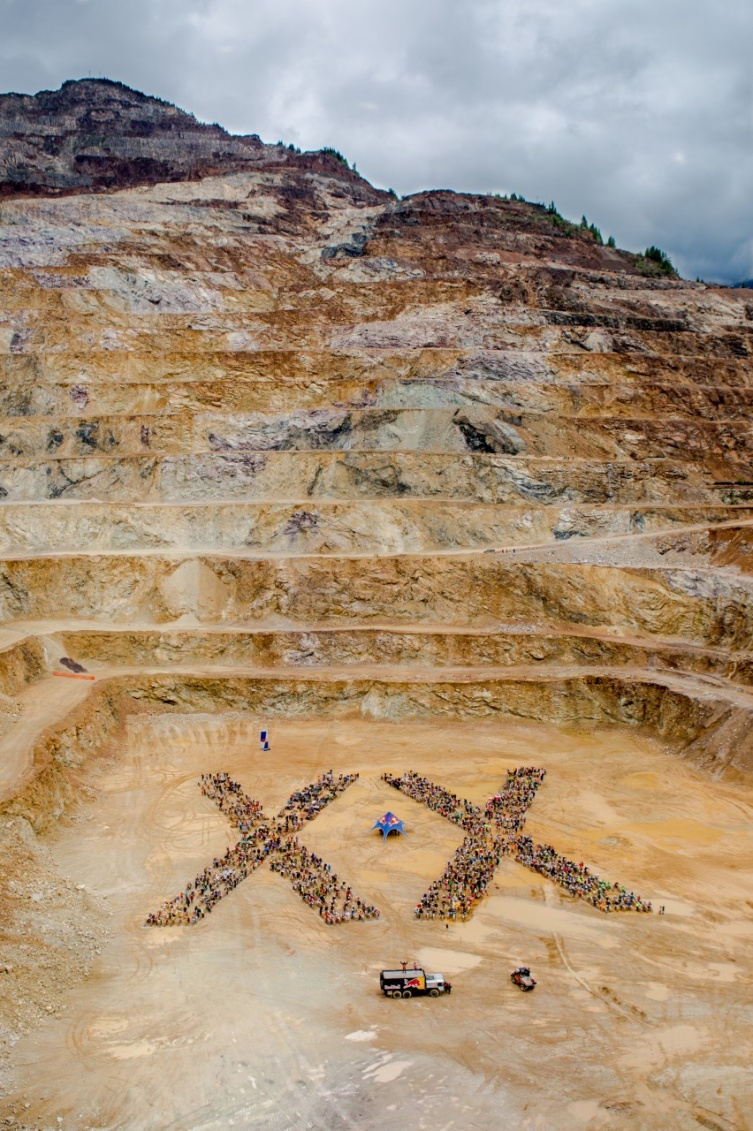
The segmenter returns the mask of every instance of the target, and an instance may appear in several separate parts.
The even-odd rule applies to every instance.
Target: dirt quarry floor
[[[118,755],[91,765],[81,806],[46,839],[52,869],[89,899],[92,932],[107,930],[90,974],[67,993],[59,1009],[12,1048],[9,1091],[0,1102],[0,1123],[15,1127],[163,1131],[219,1131],[228,1127],[271,1129],[441,1129],[744,1129],[753,1125],[753,870],[753,787],[742,781],[714,782],[636,731],[617,729],[586,732],[498,721],[381,723],[363,720],[272,722],[270,753],[259,752],[259,718],[163,715],[133,719]],[[381,772],[413,769],[480,804],[500,787],[507,767],[541,765],[548,773],[529,813],[525,832],[666,908],[666,914],[602,914],[509,859],[502,862],[488,897],[467,924],[414,920],[412,909],[463,839],[459,829],[381,782]],[[383,913],[378,921],[327,926],[266,863],[219,903],[206,921],[188,928],[143,928],[144,918],[237,839],[236,831],[196,785],[200,772],[226,770],[270,812],[329,767],[336,773],[360,772],[360,780],[301,831],[300,839]],[[379,995],[378,971],[406,959],[442,973],[454,983],[450,997],[393,1002]],[[410,838],[383,839],[369,828],[389,808],[405,820]],[[508,973],[521,962],[531,966],[539,986],[528,995],[511,986]]]

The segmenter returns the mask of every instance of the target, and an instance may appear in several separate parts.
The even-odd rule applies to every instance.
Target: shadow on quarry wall
[[[568,726],[641,726],[668,743],[673,751],[715,776],[753,769],[753,713],[718,702],[693,700],[661,685],[611,677],[418,684],[370,680],[266,679],[157,676],[148,678],[132,676],[104,680],[93,688],[89,698],[39,737],[35,746],[33,776],[17,795],[0,807],[0,814],[24,817],[38,833],[51,826],[82,793],[88,760],[104,754],[112,754],[130,713],[251,712],[268,718],[318,716],[358,716],[392,720],[433,717],[530,719]]]

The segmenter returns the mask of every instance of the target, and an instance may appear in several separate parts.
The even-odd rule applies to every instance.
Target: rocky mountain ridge
[[[42,91],[33,96],[10,93],[0,95],[0,197],[108,191],[131,186],[197,179],[216,173],[288,166],[333,171],[347,179],[360,179],[328,152],[300,154],[281,144],[265,145],[257,135],[233,136],[217,124],[205,124],[170,103],[135,91],[124,84],[106,79],[83,79],[66,81],[58,91]]]
[[[305,171],[320,172],[359,187],[364,202],[392,204],[392,194],[373,188],[333,149],[301,153],[293,146],[263,143],[258,135],[231,135],[217,123],[206,124],[169,102],[142,93],[114,80],[89,78],[65,81],[58,91],[40,91],[36,95],[0,94],[0,198],[96,193],[165,182],[197,181],[204,177],[246,171],[288,171],[293,179]],[[556,258],[560,263],[599,266],[611,271],[628,271],[661,278],[668,270],[662,261],[600,247],[589,230],[572,224],[551,209],[512,197],[521,207],[507,210],[506,223],[541,237],[534,249],[538,259],[554,235],[567,238],[558,240]],[[449,192],[418,193],[424,226],[431,226],[431,213],[466,212],[482,242],[489,218],[478,208],[483,201],[496,199]],[[323,250],[323,257],[361,257],[368,232],[356,229],[340,243]],[[389,211],[396,218],[396,230],[416,222],[414,205],[403,211],[396,201]],[[556,269],[553,286],[563,282]],[[303,209],[314,202],[302,199]],[[499,227],[492,214],[492,229]],[[598,325],[598,314],[591,324]]]

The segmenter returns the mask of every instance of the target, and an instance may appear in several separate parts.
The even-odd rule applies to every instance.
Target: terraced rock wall
[[[647,260],[604,246],[537,205],[436,191],[400,200],[373,188],[331,156],[298,154],[178,119],[180,112],[135,95],[111,84],[68,86],[42,108],[61,139],[57,166],[42,169],[32,126],[41,103],[8,106],[26,149],[25,176],[4,178],[0,223],[0,663],[8,794],[76,737],[89,749],[75,719],[97,715],[104,700],[169,708],[172,696],[197,709],[500,713],[568,722],[650,725],[709,765],[750,767],[753,480],[753,309],[744,294],[663,275]],[[93,101],[119,140],[119,160],[83,169],[77,138]],[[53,685],[64,654],[78,660],[104,683]],[[0,141],[0,165],[18,169],[18,135]],[[127,143],[124,122],[150,119],[148,137]]]

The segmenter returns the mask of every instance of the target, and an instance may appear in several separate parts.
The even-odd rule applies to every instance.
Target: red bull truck
[[[400,999],[410,998],[414,996],[426,996],[437,997],[443,994],[449,994],[452,988],[450,983],[445,980],[443,975],[438,973],[428,975],[423,969],[415,968],[382,970],[380,974],[380,989],[385,996]]]

